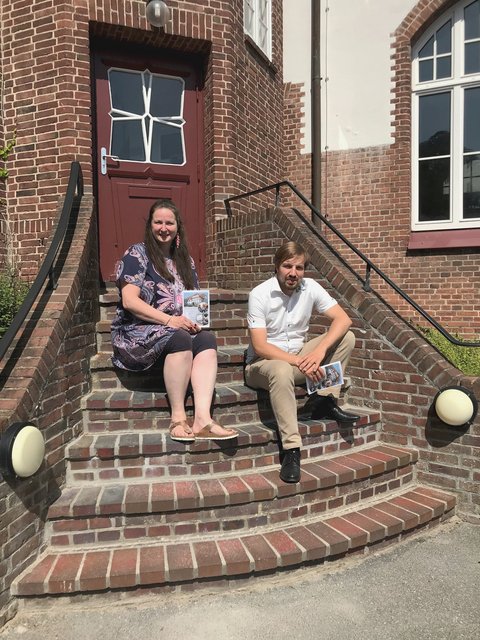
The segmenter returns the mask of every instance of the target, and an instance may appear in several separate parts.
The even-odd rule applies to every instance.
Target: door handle
[[[119,162],[120,160],[119,156],[113,155],[108,155],[105,147],[101,147],[101,154],[100,158],[101,162],[101,174],[106,176],[107,172],[107,160],[108,158],[115,161]]]

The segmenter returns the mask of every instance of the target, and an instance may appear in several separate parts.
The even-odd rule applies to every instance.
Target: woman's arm
[[[138,318],[148,323],[168,326],[175,329],[183,329],[191,333],[197,333],[202,328],[184,316],[174,316],[163,312],[153,307],[141,299],[140,295],[141,289],[135,285],[123,282],[121,285],[121,290],[122,304],[125,310],[126,310]]]

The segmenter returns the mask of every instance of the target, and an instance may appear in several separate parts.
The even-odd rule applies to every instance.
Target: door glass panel
[[[183,78],[155,75],[148,71],[139,72],[110,69],[109,74],[110,91],[112,108],[110,113],[112,128],[111,154],[118,156],[121,160],[181,165],[186,163],[185,153],[183,108],[184,102],[185,84]]]
[[[184,89],[184,83],[182,79],[177,78],[157,77],[153,77],[152,82],[152,87],[150,109],[151,116],[162,118],[163,117],[177,117],[182,115],[182,104]]]
[[[183,163],[184,159],[184,155],[182,129],[180,127],[169,124],[158,122],[154,122],[153,127],[152,152],[152,161],[154,162],[179,165]]]
[[[109,70],[109,77],[112,109],[118,111],[143,115],[145,110],[144,100],[142,93],[142,78],[139,73],[135,73],[117,70]]]
[[[480,155],[466,155],[464,159],[463,198],[463,219],[480,218]]]
[[[480,2],[478,0],[468,5],[464,10],[465,38],[466,40],[470,40],[480,38]]]
[[[435,94],[419,97],[419,157],[423,158],[450,154],[450,92]]]
[[[449,211],[450,191],[450,158],[441,158],[437,159],[420,161],[419,166],[419,220],[425,222],[449,220],[450,215]]]
[[[145,151],[141,120],[118,120],[113,122],[112,129],[112,135],[111,154],[117,156],[121,159],[125,159],[142,162],[145,161]]]

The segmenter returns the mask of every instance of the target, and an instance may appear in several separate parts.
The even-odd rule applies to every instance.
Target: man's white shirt
[[[289,296],[282,292],[277,277],[274,276],[253,289],[249,294],[247,321],[249,329],[263,328],[267,329],[267,342],[276,346],[289,353],[298,353],[302,348],[305,342],[313,309],[322,314],[338,303],[320,284],[310,278],[304,278],[298,288]],[[257,357],[250,343],[248,350],[246,362],[249,363]]]

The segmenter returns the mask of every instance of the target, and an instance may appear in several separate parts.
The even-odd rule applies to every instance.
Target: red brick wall
[[[374,295],[363,291],[360,284],[331,253],[312,240],[312,234],[299,223],[295,215],[280,209],[239,215],[217,222],[219,240],[222,246],[222,254],[218,261],[220,284],[249,289],[273,274],[273,253],[287,238],[299,241],[312,255],[311,267],[319,271],[319,281],[349,313],[357,339],[356,346],[348,371],[353,383],[348,396],[354,404],[365,405],[380,410],[382,415],[382,439],[389,443],[410,446],[418,450],[419,460],[416,473],[420,481],[458,493],[458,513],[468,521],[480,523],[480,475],[478,471],[480,455],[480,414],[469,429],[456,429],[440,423],[431,406],[437,390],[451,384],[461,384],[472,389],[480,397],[480,378],[468,378],[453,367],[427,342]],[[257,237],[264,239],[260,247],[252,240]],[[321,331],[320,323],[311,325]]]
[[[152,30],[144,18],[145,0],[96,1],[74,0],[60,3],[48,2],[41,6],[21,0],[2,0],[2,21],[0,28],[3,46],[2,72],[4,83],[4,104],[3,123],[6,132],[17,130],[17,145],[12,158],[6,197],[10,216],[15,225],[15,249],[20,254],[23,275],[29,277],[35,274],[50,221],[54,215],[59,192],[73,158],[82,162],[87,190],[92,187],[92,142],[90,52],[91,38],[107,38],[111,41],[198,54],[205,59],[205,200],[209,234],[213,233],[212,218],[224,214],[223,199],[228,195],[274,181],[282,175],[282,6],[282,0],[273,0],[273,53],[271,63],[246,42],[243,30],[243,0],[205,0],[195,3],[176,0],[169,1],[172,19],[165,30]],[[38,220],[48,221],[31,229],[23,225]]]
[[[408,251],[411,217],[411,43],[428,24],[453,3],[445,0],[422,0],[407,16],[394,35],[392,68],[394,88],[392,98],[394,143],[390,146],[327,152],[322,159],[322,210],[339,230],[429,313],[449,330],[458,332],[464,337],[480,336],[480,303],[477,274],[480,268],[480,249],[457,249]],[[299,142],[295,148],[294,139],[300,140],[300,113],[293,110],[287,95],[285,111],[289,116],[288,144],[286,148],[286,168],[285,177],[291,179],[309,197],[311,188],[310,169],[311,156],[302,154]],[[397,309],[415,323],[425,325],[423,319],[373,276],[372,284]],[[349,259],[353,255],[341,249],[342,253]],[[334,238],[330,231],[326,237]],[[296,120],[296,132],[293,124]]]
[[[145,0],[71,0],[28,3],[23,0],[1,0],[1,69],[4,109],[0,116],[5,139],[16,129],[17,144],[9,159],[9,177],[5,189],[6,208],[11,225],[13,246],[24,278],[34,279],[58,211],[58,201],[64,192],[72,159],[82,164],[89,211],[85,211],[72,249],[68,256],[68,278],[50,298],[29,339],[22,343],[22,359],[1,362],[0,432],[15,419],[34,419],[46,434],[47,452],[45,468],[30,482],[0,484],[0,624],[11,615],[13,605],[9,599],[8,586],[38,551],[42,538],[42,523],[45,512],[62,483],[64,468],[64,447],[80,425],[79,402],[89,383],[89,357],[94,352],[94,320],[97,293],[96,228],[91,215],[93,205],[92,132],[91,50],[96,40],[195,54],[204,59],[205,202],[207,217],[208,256],[212,259],[216,248],[214,218],[224,215],[224,197],[274,181],[282,175],[283,80],[282,75],[282,0],[273,0],[273,53],[271,63],[246,41],[243,31],[243,0],[169,1],[172,19],[164,31],[151,29],[145,19]]]
[[[28,324],[13,347],[0,363],[0,432],[17,421],[31,420],[40,428],[46,441],[45,462],[32,479],[16,480],[0,477],[0,625],[13,614],[14,606],[10,598],[9,589],[11,582],[35,557],[43,541],[43,529],[47,507],[59,493],[64,478],[65,468],[64,454],[66,445],[78,432],[81,425],[81,398],[90,388],[89,359],[96,351],[94,331],[98,305],[98,262],[95,246],[96,226],[92,197],[84,196],[74,235],[67,234],[68,255],[60,251],[58,262],[63,264],[56,291],[46,291],[39,295],[33,315],[36,321]]]

